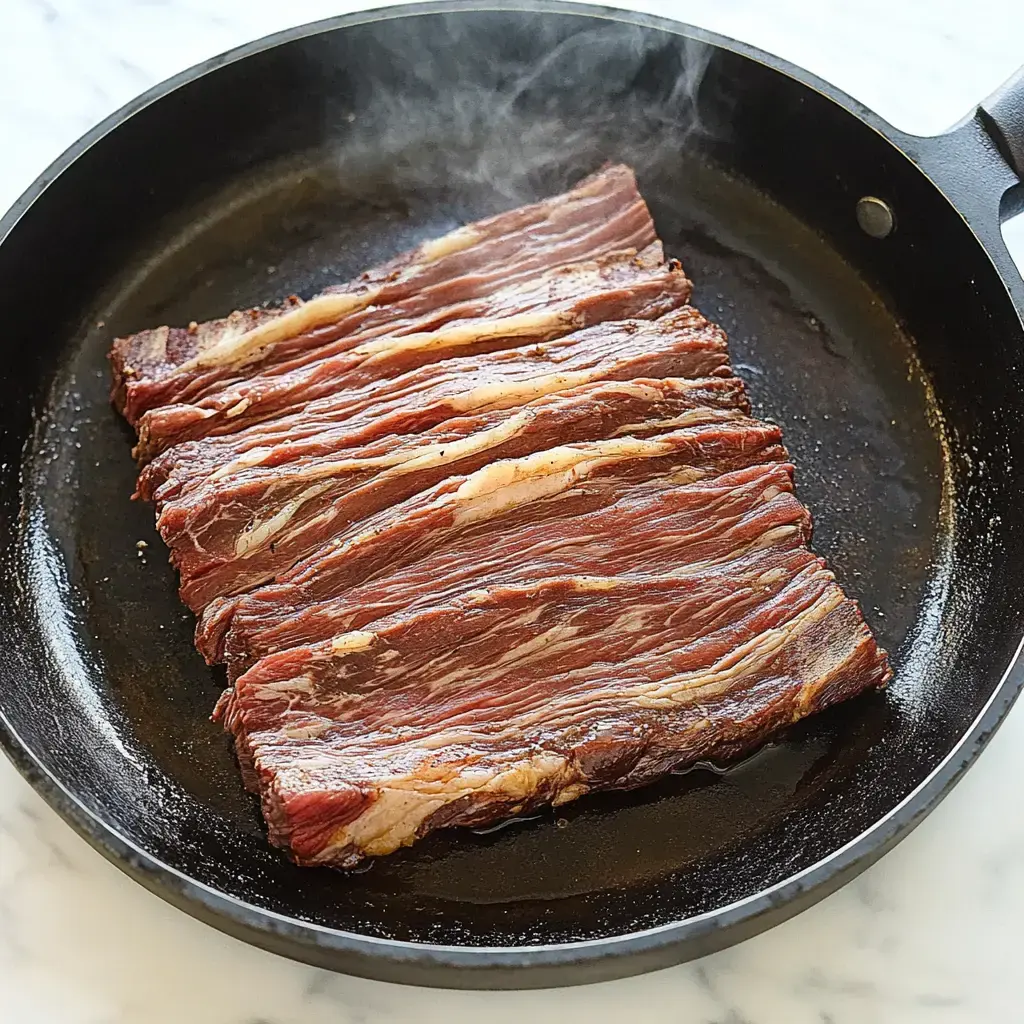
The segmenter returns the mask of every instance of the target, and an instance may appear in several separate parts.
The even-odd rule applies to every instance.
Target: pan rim
[[[416,967],[415,982],[450,987],[529,987],[597,980],[596,975],[572,975],[570,968],[604,964],[604,977],[623,976],[707,953],[776,924],[823,897],[874,861],[908,833],[941,801],[975,760],[1003,720],[1024,685],[1024,637],[987,702],[953,748],[916,788],[869,828],[821,860],[765,890],[698,916],[623,935],[533,946],[475,946],[422,943],[376,937],[321,925],[273,912],[213,888],[147,852],[90,809],[44,765],[0,707],[0,745],[21,774],[60,816],[109,860],[160,897],[202,920],[256,945],[308,962],[368,977],[402,981],[395,971]],[[822,94],[886,138],[888,142],[914,162],[934,187],[941,188],[907,149],[913,137],[898,131],[864,106],[816,76],[759,49],[708,31],[658,16],[556,0],[500,0],[496,2],[442,0],[355,12],[282,30],[204,61],[154,86],[100,122],[49,165],[0,219],[0,246],[48,187],[88,150],[129,119],[176,90],[220,68],[287,43],[357,25],[442,13],[493,11],[557,13],[651,27],[713,45],[765,65]],[[1002,250],[978,239],[1013,304],[1015,287],[1007,284]],[[539,967],[568,972],[554,982],[549,974],[529,978]],[[657,962],[640,963],[645,954]]]

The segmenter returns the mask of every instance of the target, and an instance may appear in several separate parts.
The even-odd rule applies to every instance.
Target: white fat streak
[[[430,816],[447,802],[446,795],[436,795],[411,788],[388,787],[380,787],[373,803],[351,823],[336,830],[321,856],[328,860],[331,850],[354,845],[367,855],[383,855],[410,844],[415,840],[418,829]],[[461,787],[456,790],[459,797],[469,791],[469,787]]]
[[[659,429],[666,430],[713,422],[725,421],[742,418],[743,414],[736,410],[715,409],[706,407],[698,407],[668,419],[661,419],[624,425],[615,431],[616,436],[629,435],[636,431],[649,429],[654,423]]]
[[[284,529],[302,505],[323,493],[331,487],[330,482],[324,482],[308,488],[286,504],[276,513],[265,521],[256,520],[256,525],[240,534],[235,542],[235,556],[241,558],[261,547],[274,536]]]
[[[464,507],[457,509],[453,518],[453,526],[459,527],[499,515],[514,508],[550,497],[569,490],[594,471],[617,460],[612,457],[600,459],[585,460],[560,473],[550,474],[509,484],[490,493],[464,501]],[[673,474],[672,482],[681,485],[692,483],[707,474],[697,469],[686,469]],[[456,495],[447,497],[450,502]]]
[[[249,407],[251,403],[250,399],[246,397],[227,410],[225,413],[225,418],[233,418],[241,414]]]
[[[598,369],[593,370],[546,374],[523,381],[501,381],[476,387],[463,393],[452,400],[451,407],[456,412],[466,412],[481,409],[502,409],[521,404],[549,394],[582,386],[599,377],[602,371]]]
[[[617,577],[582,575],[570,577],[572,587],[580,592],[591,592],[612,590],[622,582],[622,577]]]
[[[214,471],[209,477],[209,481],[217,481],[245,469],[261,465],[267,457],[273,453],[275,449],[270,446],[259,446],[248,451]]]
[[[465,501],[495,493],[523,482],[567,472],[577,467],[631,458],[641,458],[667,454],[673,450],[673,443],[660,439],[640,439],[624,438],[559,446],[516,459],[502,460],[482,468],[469,476],[454,493],[454,500]]]
[[[335,637],[331,642],[331,649],[334,654],[344,654],[364,650],[372,645],[377,638],[377,634],[370,631],[355,630]]]
[[[416,746],[427,750],[442,749],[456,744],[470,746],[476,744],[487,744],[491,743],[495,733],[481,729],[477,730],[467,727],[459,727],[448,730],[437,732],[416,741]]]
[[[297,472],[289,473],[286,483],[302,480],[313,480],[353,473],[367,472],[375,470],[391,470],[391,475],[399,475],[454,462],[507,441],[525,428],[532,418],[532,413],[524,410],[498,425],[452,442],[440,442],[372,458],[320,461]]]
[[[639,637],[645,632],[645,628],[653,610],[650,606],[640,605],[639,607],[625,611],[616,617],[608,626],[606,630],[610,635],[618,635],[622,634]]]
[[[551,497],[569,489],[585,475],[574,468],[561,473],[546,475],[513,483],[483,496],[464,499],[453,515],[453,527],[457,528],[494,517],[514,508]]]
[[[458,412],[476,408],[499,409],[545,397],[551,394],[571,390],[590,383],[601,381],[606,369],[599,366],[586,370],[547,374],[521,381],[504,381],[481,386],[466,392],[451,403]],[[632,381],[605,380],[602,390],[651,402],[664,397],[666,390],[682,390],[669,384],[667,380],[657,387]]]
[[[673,450],[672,443],[661,439],[622,438],[569,446],[560,446],[517,459],[501,460],[472,473],[448,499],[464,506],[455,513],[454,525],[459,526],[489,518],[509,509],[546,498],[567,490],[602,466],[632,458],[647,458],[667,454]]]
[[[332,727],[334,723],[328,720],[322,720],[317,722],[313,722],[302,725],[286,725],[282,727],[281,734],[289,739],[298,740],[306,740],[319,738]]]
[[[584,385],[599,377],[602,371],[596,370],[547,374],[521,382],[499,382],[478,387],[463,393],[452,400],[450,404],[453,413],[463,413],[478,410],[499,410],[525,404],[537,398]],[[238,472],[261,465],[277,450],[274,446],[261,446],[252,449],[218,469],[210,476],[210,480],[219,480]],[[382,457],[381,464],[386,464]]]
[[[400,472],[411,472],[452,462],[501,443],[513,437],[528,425],[533,413],[524,409],[503,423],[455,441],[438,443],[376,457],[359,459],[317,460],[316,464],[288,474],[290,480],[311,480],[330,476],[401,466]],[[587,383],[592,373],[550,375],[527,382],[528,387],[513,390],[502,385],[490,385],[474,390],[481,393],[476,399],[463,395],[452,406],[459,412],[484,406],[499,409]],[[217,481],[245,469],[259,466],[276,449],[262,445],[246,453],[211,474],[210,481]],[[612,390],[647,400],[656,400],[662,393],[655,387],[627,382],[617,382],[609,385]],[[697,410],[693,413],[658,423],[666,427],[688,425],[702,419]],[[621,434],[644,424],[623,428],[615,433]],[[227,415],[236,415],[234,408]],[[705,409],[703,419],[709,418]]]
[[[606,389],[652,402],[665,397],[666,392],[676,390],[686,390],[677,386],[666,379],[657,386],[642,383],[635,381],[609,381],[606,385]]]
[[[228,328],[222,338],[214,345],[180,365],[179,372],[188,372],[220,366],[241,365],[258,356],[267,348],[312,329],[335,321],[369,306],[380,293],[380,288],[372,288],[358,293],[342,293],[321,295],[248,331]]]
[[[526,313],[480,322],[459,324],[429,332],[419,332],[397,337],[386,337],[372,340],[353,349],[353,354],[362,357],[385,357],[412,351],[428,351],[435,348],[463,346],[495,338],[541,337],[549,331],[573,325],[575,318],[570,312],[546,311]]]
[[[560,789],[580,782],[578,771],[570,768],[566,759],[561,755],[546,752],[533,755],[503,770],[440,769],[434,779],[424,772],[391,778],[376,790],[376,798],[367,810],[352,822],[337,829],[320,857],[328,861],[332,851],[353,845],[368,855],[384,855],[413,842],[420,828],[433,813],[445,805],[470,795],[491,796],[503,801],[527,799],[554,777],[566,776]]]
[[[278,700],[282,694],[313,693],[313,679],[307,674],[283,680],[277,680],[248,687],[247,698],[258,701],[265,701]]]
[[[470,225],[456,229],[441,238],[426,241],[419,248],[419,253],[424,263],[434,262],[442,258],[465,250],[485,236]]]
[[[686,673],[680,673],[670,679],[625,688],[620,679],[614,679],[601,687],[580,692],[574,689],[574,682],[586,678],[592,666],[571,671],[562,675],[563,696],[555,694],[532,712],[517,715],[505,730],[491,736],[492,740],[505,736],[518,735],[536,725],[551,726],[558,718],[583,708],[592,708],[607,700],[620,705],[634,705],[649,709],[667,710],[721,693],[733,686],[738,678],[757,669],[776,655],[793,637],[823,618],[845,599],[838,588],[830,588],[810,607],[781,626],[765,632],[730,652],[711,666]],[[636,629],[644,624],[633,621],[627,612],[612,628]],[[476,679],[483,688],[501,673],[488,670]],[[416,740],[414,745],[423,746],[424,740]],[[551,645],[545,653],[552,653]]]
[[[692,700],[692,692],[699,688],[703,694],[719,692],[729,687],[737,677],[748,673],[776,655],[792,637],[822,619],[846,599],[839,588],[834,586],[829,588],[809,607],[781,626],[764,631],[746,643],[732,650],[708,669],[678,674],[670,680],[653,686],[649,685],[622,694],[644,707],[666,707]]]
[[[773,546],[777,542],[802,530],[799,526],[791,525],[783,525],[764,532],[750,544],[741,549],[741,553],[750,552]]]
[[[502,460],[471,474],[456,492],[443,495],[429,507],[437,509],[453,504],[465,506],[455,510],[453,521],[455,526],[471,523],[520,505],[545,498],[570,488],[592,470],[615,460],[614,458],[594,459],[586,465],[587,457],[593,453],[594,444],[582,444],[575,447],[555,448],[516,460]],[[562,452],[585,456],[578,464],[587,472],[567,472],[530,479],[521,465],[530,462],[542,464],[552,458],[559,459]],[[607,451],[609,446],[616,446],[617,452],[638,453],[648,456],[664,454],[671,450],[670,444],[656,439],[618,439],[595,443]],[[333,542],[340,557],[379,537],[379,530],[367,530],[343,542]],[[706,471],[687,466],[664,478],[669,482],[682,486],[701,480],[707,475]]]

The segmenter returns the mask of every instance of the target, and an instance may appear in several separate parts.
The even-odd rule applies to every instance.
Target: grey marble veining
[[[487,1018],[496,1024],[636,1020],[698,1024],[937,1024],[1024,1021],[1019,979],[1024,948],[1024,807],[1019,780],[1024,770],[1024,707],[1019,707],[960,786],[906,841],[852,884],[808,912],[759,938],[699,962],[650,976],[581,989],[528,993],[430,993],[331,975],[252,949],[190,919],[131,882],[71,832],[0,758],[0,1019],[17,1024],[398,1024],[450,1024]],[[206,57],[279,28],[349,10],[356,4],[325,0],[0,0],[0,207],[6,207],[56,155],[92,125],[150,85]],[[670,0],[630,4],[728,33],[787,57],[839,85],[905,130],[926,133],[944,129],[1024,61],[1024,6],[1016,0],[906,0],[773,0]],[[1023,216],[1006,233],[1019,264],[1024,266]]]

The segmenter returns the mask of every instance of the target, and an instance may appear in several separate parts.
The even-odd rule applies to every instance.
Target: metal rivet
[[[856,219],[861,229],[870,236],[879,239],[887,237],[893,230],[895,226],[895,218],[892,210],[888,204],[883,200],[873,196],[864,196],[857,201],[856,208]]]

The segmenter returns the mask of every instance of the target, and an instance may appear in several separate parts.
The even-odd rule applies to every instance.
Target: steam
[[[387,182],[406,195],[441,196],[478,214],[481,206],[501,209],[564,189],[610,160],[627,162],[644,178],[714,131],[702,117],[698,98],[712,48],[687,38],[671,36],[612,20],[600,24],[548,14],[462,13],[389,21],[358,42],[372,48],[357,63],[382,69],[369,80],[354,74],[341,93],[346,97],[328,111],[330,136],[338,138],[338,168],[348,191],[378,191]],[[489,18],[487,32],[481,31],[479,18]]]

